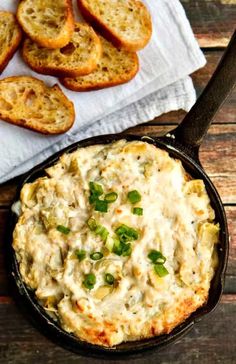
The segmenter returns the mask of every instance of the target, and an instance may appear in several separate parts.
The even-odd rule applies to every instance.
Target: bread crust
[[[86,63],[82,66],[80,65],[76,68],[72,68],[67,65],[58,64],[53,66],[53,60],[51,64],[49,63],[40,64],[40,60],[37,58],[33,58],[28,51],[28,47],[31,41],[30,39],[25,39],[22,50],[22,55],[25,62],[29,65],[31,69],[38,73],[49,75],[52,75],[58,77],[73,77],[86,75],[94,71],[97,67],[97,65],[102,55],[102,47],[101,42],[99,38],[92,28],[88,25],[84,23],[76,23],[75,26],[82,27],[89,27],[90,34],[90,38],[92,39],[94,46],[93,52],[93,57],[89,55]],[[47,49],[48,53],[53,51],[60,58],[60,50],[51,50]],[[74,44],[72,38],[70,43]]]
[[[142,49],[146,46],[150,39],[152,34],[152,27],[151,16],[147,11],[147,20],[149,24],[149,30],[148,34],[138,41],[136,42],[131,42],[119,35],[115,32],[100,18],[91,12],[86,5],[86,0],[77,0],[79,9],[80,9],[81,13],[86,20],[97,30],[108,40],[112,42],[117,48],[122,48],[128,51],[132,52],[136,52]],[[141,1],[137,0],[135,2],[137,7],[146,9],[145,5]]]
[[[44,82],[36,78],[29,76],[13,76],[0,80],[0,118],[3,120],[15,125],[38,132],[44,134],[61,134],[69,130],[72,126],[74,122],[75,118],[75,112],[73,103],[66,97],[60,88],[57,84],[51,87],[47,87]],[[14,83],[20,86],[25,87],[24,82],[32,83],[32,87],[28,88],[30,89],[26,91],[25,104],[27,101],[27,97],[31,91],[35,92],[39,89],[43,91],[44,95],[50,92],[50,96],[56,94],[57,98],[60,99],[60,103],[67,112],[67,119],[64,124],[61,123],[58,125],[49,121],[47,125],[46,117],[41,121],[36,118],[33,120],[22,115],[18,111],[18,116],[14,114],[14,107],[1,97],[1,85],[4,84],[4,91],[7,91],[7,83],[11,84]],[[2,102],[4,106],[4,101],[9,105],[10,105],[7,109],[2,106]],[[31,111],[30,103],[27,108]],[[39,94],[35,96],[39,99]],[[23,110],[26,110],[25,105]],[[33,110],[34,112],[39,110]],[[43,112],[42,110],[39,111]]]
[[[86,91],[92,91],[115,86],[120,85],[126,83],[135,77],[139,70],[139,60],[137,54],[132,52],[127,52],[124,50],[119,51],[109,42],[101,37],[104,54],[101,59],[96,70],[88,76],[90,79],[86,79],[86,75],[84,81],[81,76],[81,83],[77,82],[77,78],[68,78],[70,77],[61,78],[60,81],[65,87],[73,91],[81,92]],[[129,57],[130,63],[132,63],[132,67],[122,72],[117,71],[115,75],[111,70],[111,74],[108,80],[103,69],[103,67],[107,68],[106,73],[107,71],[109,75],[109,67],[115,67],[110,58],[109,61],[103,60],[103,56],[105,59],[106,53],[109,53],[109,48],[111,54],[111,51],[116,52],[114,57],[116,57],[122,53],[119,52],[125,52],[124,57]],[[104,78],[98,76],[99,80],[96,77],[99,72],[104,74]]]
[[[16,33],[14,38],[12,38],[12,43],[10,47],[7,50],[5,54],[1,60],[0,61],[0,73],[2,73],[5,68],[6,67],[18,48],[22,38],[22,32],[17,22],[16,18],[14,14],[10,12],[0,11],[0,17],[3,13],[3,15],[14,17],[15,21],[15,29]]]
[[[19,4],[17,11],[17,19],[26,34],[35,42],[39,45],[46,48],[54,49],[63,47],[68,44],[73,33],[75,24],[73,12],[72,1],[70,0],[64,0],[66,4],[66,11],[65,18],[66,16],[66,21],[63,28],[59,34],[60,35],[56,38],[43,37],[42,33],[34,35],[28,27],[28,26],[24,21],[22,17],[23,9],[24,5],[29,0],[22,0]]]
[[[60,78],[60,82],[67,88],[73,91],[80,92],[91,91],[95,91],[101,89],[112,87],[127,83],[128,82],[135,77],[139,70],[139,61],[138,57],[136,53],[133,53],[134,58],[136,61],[136,67],[131,70],[131,72],[127,75],[128,74],[123,75],[126,77],[122,77],[118,79],[108,82],[100,82],[96,84],[91,84],[86,86],[82,86],[78,85],[74,82],[73,78],[69,78],[65,77],[66,78]]]

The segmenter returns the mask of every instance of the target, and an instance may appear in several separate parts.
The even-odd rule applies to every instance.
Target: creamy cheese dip
[[[181,162],[170,157],[168,153],[147,142],[122,140],[108,145],[99,145],[81,148],[70,154],[64,154],[56,164],[46,170],[47,176],[24,185],[21,192],[21,213],[15,229],[13,246],[16,252],[22,278],[29,288],[34,290],[36,298],[48,313],[54,317],[65,330],[90,343],[106,346],[113,346],[125,341],[137,340],[169,332],[207,301],[210,284],[217,265],[216,245],[219,241],[219,225],[214,223],[215,215],[202,180],[193,180],[185,171]]]

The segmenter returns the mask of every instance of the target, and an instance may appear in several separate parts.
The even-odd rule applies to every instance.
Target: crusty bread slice
[[[57,84],[50,88],[46,86],[44,82],[32,77],[24,76],[15,77],[11,77],[0,80],[0,118],[13,124],[34,130],[44,134],[61,134],[68,130],[73,124],[75,116],[73,103],[68,100]]]
[[[55,49],[56,48],[60,48],[66,46],[69,42],[74,30],[74,20],[71,0],[21,0],[17,10],[17,18],[25,33],[34,41],[43,47]]]
[[[98,65],[97,69],[88,75],[71,78],[66,77],[61,79],[61,82],[65,87],[74,91],[87,91],[100,89],[108,87],[114,86],[125,83],[129,81],[135,76],[138,71],[139,67],[139,63],[137,54],[133,52],[128,52],[125,50],[120,50],[115,47],[108,41],[101,37],[102,44],[103,48],[103,54],[101,59]]]
[[[145,6],[141,1],[137,0],[77,0],[79,8],[84,18],[100,31],[103,36],[109,40],[112,41],[115,46],[124,48],[129,51],[137,51],[145,47],[150,39],[152,32],[152,23],[150,14]]]
[[[9,12],[1,11],[0,12],[0,72],[2,72],[7,65],[10,60],[18,47],[22,37],[22,33],[20,28],[16,20],[15,15]]]
[[[102,54],[102,46],[99,38],[92,28],[86,24],[76,23],[74,32],[71,40],[65,47],[58,49],[54,49],[42,48],[30,39],[26,39],[23,46],[23,57],[27,64],[36,72],[57,76],[67,76],[74,77],[88,74],[95,70]]]

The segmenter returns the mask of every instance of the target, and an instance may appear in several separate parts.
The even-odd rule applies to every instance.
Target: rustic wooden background
[[[175,363],[211,364],[215,363],[230,364],[236,363],[236,223],[236,92],[234,92],[217,115],[201,148],[200,160],[218,189],[224,203],[227,214],[231,238],[229,262],[227,271],[225,288],[221,303],[215,312],[196,325],[192,331],[178,342],[160,352],[153,352],[144,357],[126,360],[137,364],[154,362],[162,364]],[[92,362],[101,363],[106,361],[88,358],[88,355],[78,356],[55,345],[39,333],[22,315],[9,295],[7,280],[4,265],[3,236],[6,224],[7,210],[13,198],[18,179],[0,186],[0,363],[26,364],[31,363],[77,363],[84,364]],[[205,86],[222,55],[232,33],[236,26],[236,0],[181,0],[200,45],[203,49],[208,62],[204,68],[192,75],[198,96]],[[146,124],[132,129],[132,133],[149,135],[166,132],[181,121],[185,113],[182,111],[166,114]]]

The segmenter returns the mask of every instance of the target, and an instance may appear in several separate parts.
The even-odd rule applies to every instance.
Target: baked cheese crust
[[[113,346],[125,341],[139,340],[170,332],[174,328],[181,323],[193,312],[207,301],[211,281],[218,263],[217,258],[217,244],[219,240],[219,226],[214,221],[215,215],[202,180],[193,180],[185,171],[181,162],[170,157],[167,152],[143,141],[131,141],[122,140],[108,145],[99,145],[81,148],[70,154],[64,154],[56,164],[46,170],[47,176],[24,185],[21,192],[21,211],[14,233],[13,245],[18,259],[22,278],[29,288],[34,290],[36,298],[44,308],[61,326],[65,330],[90,343],[105,346]],[[119,235],[119,228],[124,226],[133,232],[133,238],[129,240],[128,234]],[[96,211],[96,200],[102,200],[108,211]],[[127,238],[126,243],[121,246],[130,246],[121,253],[115,248]],[[129,194],[132,190],[138,192],[139,201],[134,202]],[[154,251],[163,257],[158,261],[149,254]],[[113,193],[113,202],[105,203],[108,193]],[[95,183],[96,190],[91,190]]]

